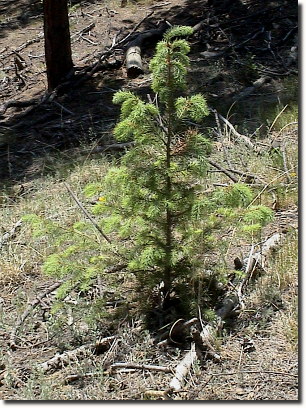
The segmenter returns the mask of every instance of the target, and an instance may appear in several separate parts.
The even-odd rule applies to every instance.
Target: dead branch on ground
[[[221,321],[229,314],[238,306],[244,309],[243,294],[244,290],[248,283],[253,280],[258,276],[257,272],[263,271],[266,269],[269,255],[279,246],[283,237],[283,234],[275,233],[263,243],[258,251],[254,253],[254,247],[251,248],[250,253],[247,259],[239,263],[246,265],[245,270],[245,275],[241,282],[236,286],[235,291],[225,298],[223,306],[216,312],[219,317],[219,330],[222,325]]]
[[[39,365],[38,368],[45,374],[55,370],[60,369],[69,364],[71,361],[86,357],[86,356],[94,354],[99,354],[104,351],[108,350],[112,343],[116,338],[115,336],[111,336],[99,340],[96,342],[81,346],[73,350],[64,352],[65,353],[55,355],[54,357]]]
[[[44,35],[43,33],[40,33],[36,38],[28,40],[15,49],[6,54],[1,56],[1,59],[5,59],[13,55],[17,52],[17,53],[28,47],[30,45],[37,42],[40,42]]]
[[[89,373],[84,373],[72,374],[65,377],[64,382],[63,380],[64,385],[67,385],[71,383],[76,381],[81,380],[88,378],[92,378],[97,377],[102,374],[100,373],[102,372],[87,372]]]
[[[244,182],[247,184],[249,183],[253,183],[256,179],[261,182],[263,181],[257,176],[257,175],[249,173],[243,172],[239,170],[231,168],[228,168],[227,170],[235,174],[237,174],[245,178]]]
[[[76,37],[80,37],[84,34],[88,33],[90,31],[95,27],[95,23],[94,22],[92,23],[80,30],[76,33],[71,36],[71,39],[74,39]]]
[[[259,150],[257,146],[251,141],[249,137],[240,134],[228,120],[228,119],[225,118],[219,113],[215,110],[212,111],[215,112],[216,112],[219,118],[228,126],[230,130],[236,138],[246,145],[248,147],[249,147],[256,152],[259,152]]]
[[[271,78],[267,76],[263,76],[255,81],[256,82],[253,82],[252,86],[244,88],[239,94],[234,96],[233,99],[235,101],[239,101],[247,97],[255,91],[271,80]]]
[[[213,338],[207,328],[204,326],[201,331],[196,327],[192,327],[191,330],[191,334],[194,342],[198,351],[199,351],[198,355],[200,356],[200,361],[203,354],[206,358],[213,359],[216,363],[221,361],[221,356],[217,353],[215,351],[214,347],[212,346],[213,340]]]
[[[208,159],[208,161],[212,166],[216,168],[230,178],[234,183],[238,183],[239,179],[234,176],[230,171],[224,168],[220,165],[214,161],[210,159]]]
[[[8,101],[0,106],[0,116],[2,116],[7,110],[8,109],[12,107],[19,107],[17,108],[29,107],[35,105],[36,108],[40,103],[40,100],[36,98],[32,98],[34,99],[24,100],[26,101],[12,100]]]
[[[194,342],[191,343],[191,348],[185,355],[181,362],[177,365],[174,376],[170,383],[169,388],[170,393],[172,390],[176,391],[180,391],[182,388],[185,381],[185,379],[192,366],[195,362],[197,358],[196,346]]]

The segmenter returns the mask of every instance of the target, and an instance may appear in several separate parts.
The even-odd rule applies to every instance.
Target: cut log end
[[[126,56],[126,60],[127,74],[129,78],[135,78],[144,73],[141,57],[141,50],[139,46],[131,46],[127,51]]]
[[[144,73],[144,71],[143,70],[136,66],[132,66],[127,69],[127,74],[129,78],[134,79],[138,77],[140,75]]]

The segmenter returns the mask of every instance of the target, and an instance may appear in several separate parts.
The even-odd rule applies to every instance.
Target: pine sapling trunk
[[[165,230],[166,234],[166,260],[164,274],[164,289],[165,295],[169,294],[170,292],[172,281],[171,271],[172,267],[171,268],[172,250],[172,213],[169,207],[169,200],[171,197],[172,184],[170,175],[167,173],[166,181],[167,198],[166,211],[166,226]],[[166,164],[167,172],[168,173],[170,169],[171,159],[171,136],[168,130],[167,141],[167,149],[166,153],[167,155],[167,159]]]
[[[167,74],[168,90],[169,88],[168,100],[166,105],[167,121],[166,155],[166,199],[167,197],[166,206],[166,230],[165,228],[166,236],[166,260],[164,274],[164,291],[165,297],[169,296],[172,284],[172,243],[173,239],[172,234],[172,212],[169,205],[171,200],[172,190],[172,182],[170,174],[171,162],[171,147],[173,127],[174,97],[172,93],[172,71],[171,48],[169,44],[168,49],[167,67],[168,66]]]

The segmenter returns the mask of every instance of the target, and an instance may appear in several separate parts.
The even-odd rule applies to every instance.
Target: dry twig
[[[90,221],[97,230],[110,245],[111,241],[108,237],[103,231],[93,218],[89,213],[78,199],[69,186],[65,181],[64,184],[68,191],[71,196],[75,202],[84,214]]]
[[[152,365],[148,364],[140,364],[124,362],[119,362],[111,365],[111,370],[115,370],[125,368],[129,368],[137,370],[145,370],[162,372],[169,373],[173,372],[174,371],[170,368],[165,366]]]
[[[92,23],[90,24],[76,33],[71,36],[71,40],[72,39],[78,36],[82,36],[83,34],[87,33],[92,30],[95,26],[95,23]]]

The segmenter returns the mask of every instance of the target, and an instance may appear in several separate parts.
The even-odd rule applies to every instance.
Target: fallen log
[[[151,45],[153,41],[156,42],[161,39],[164,33],[169,27],[169,25],[165,23],[161,23],[159,28],[149,30],[139,34],[134,40],[129,43],[126,53],[126,62],[127,76],[130,78],[135,78],[144,72],[141,56],[141,50],[145,43],[150,41]]]
[[[133,78],[135,78],[144,73],[144,71],[141,56],[141,48],[138,46],[132,46],[127,50],[126,57],[126,65],[128,77]]]

